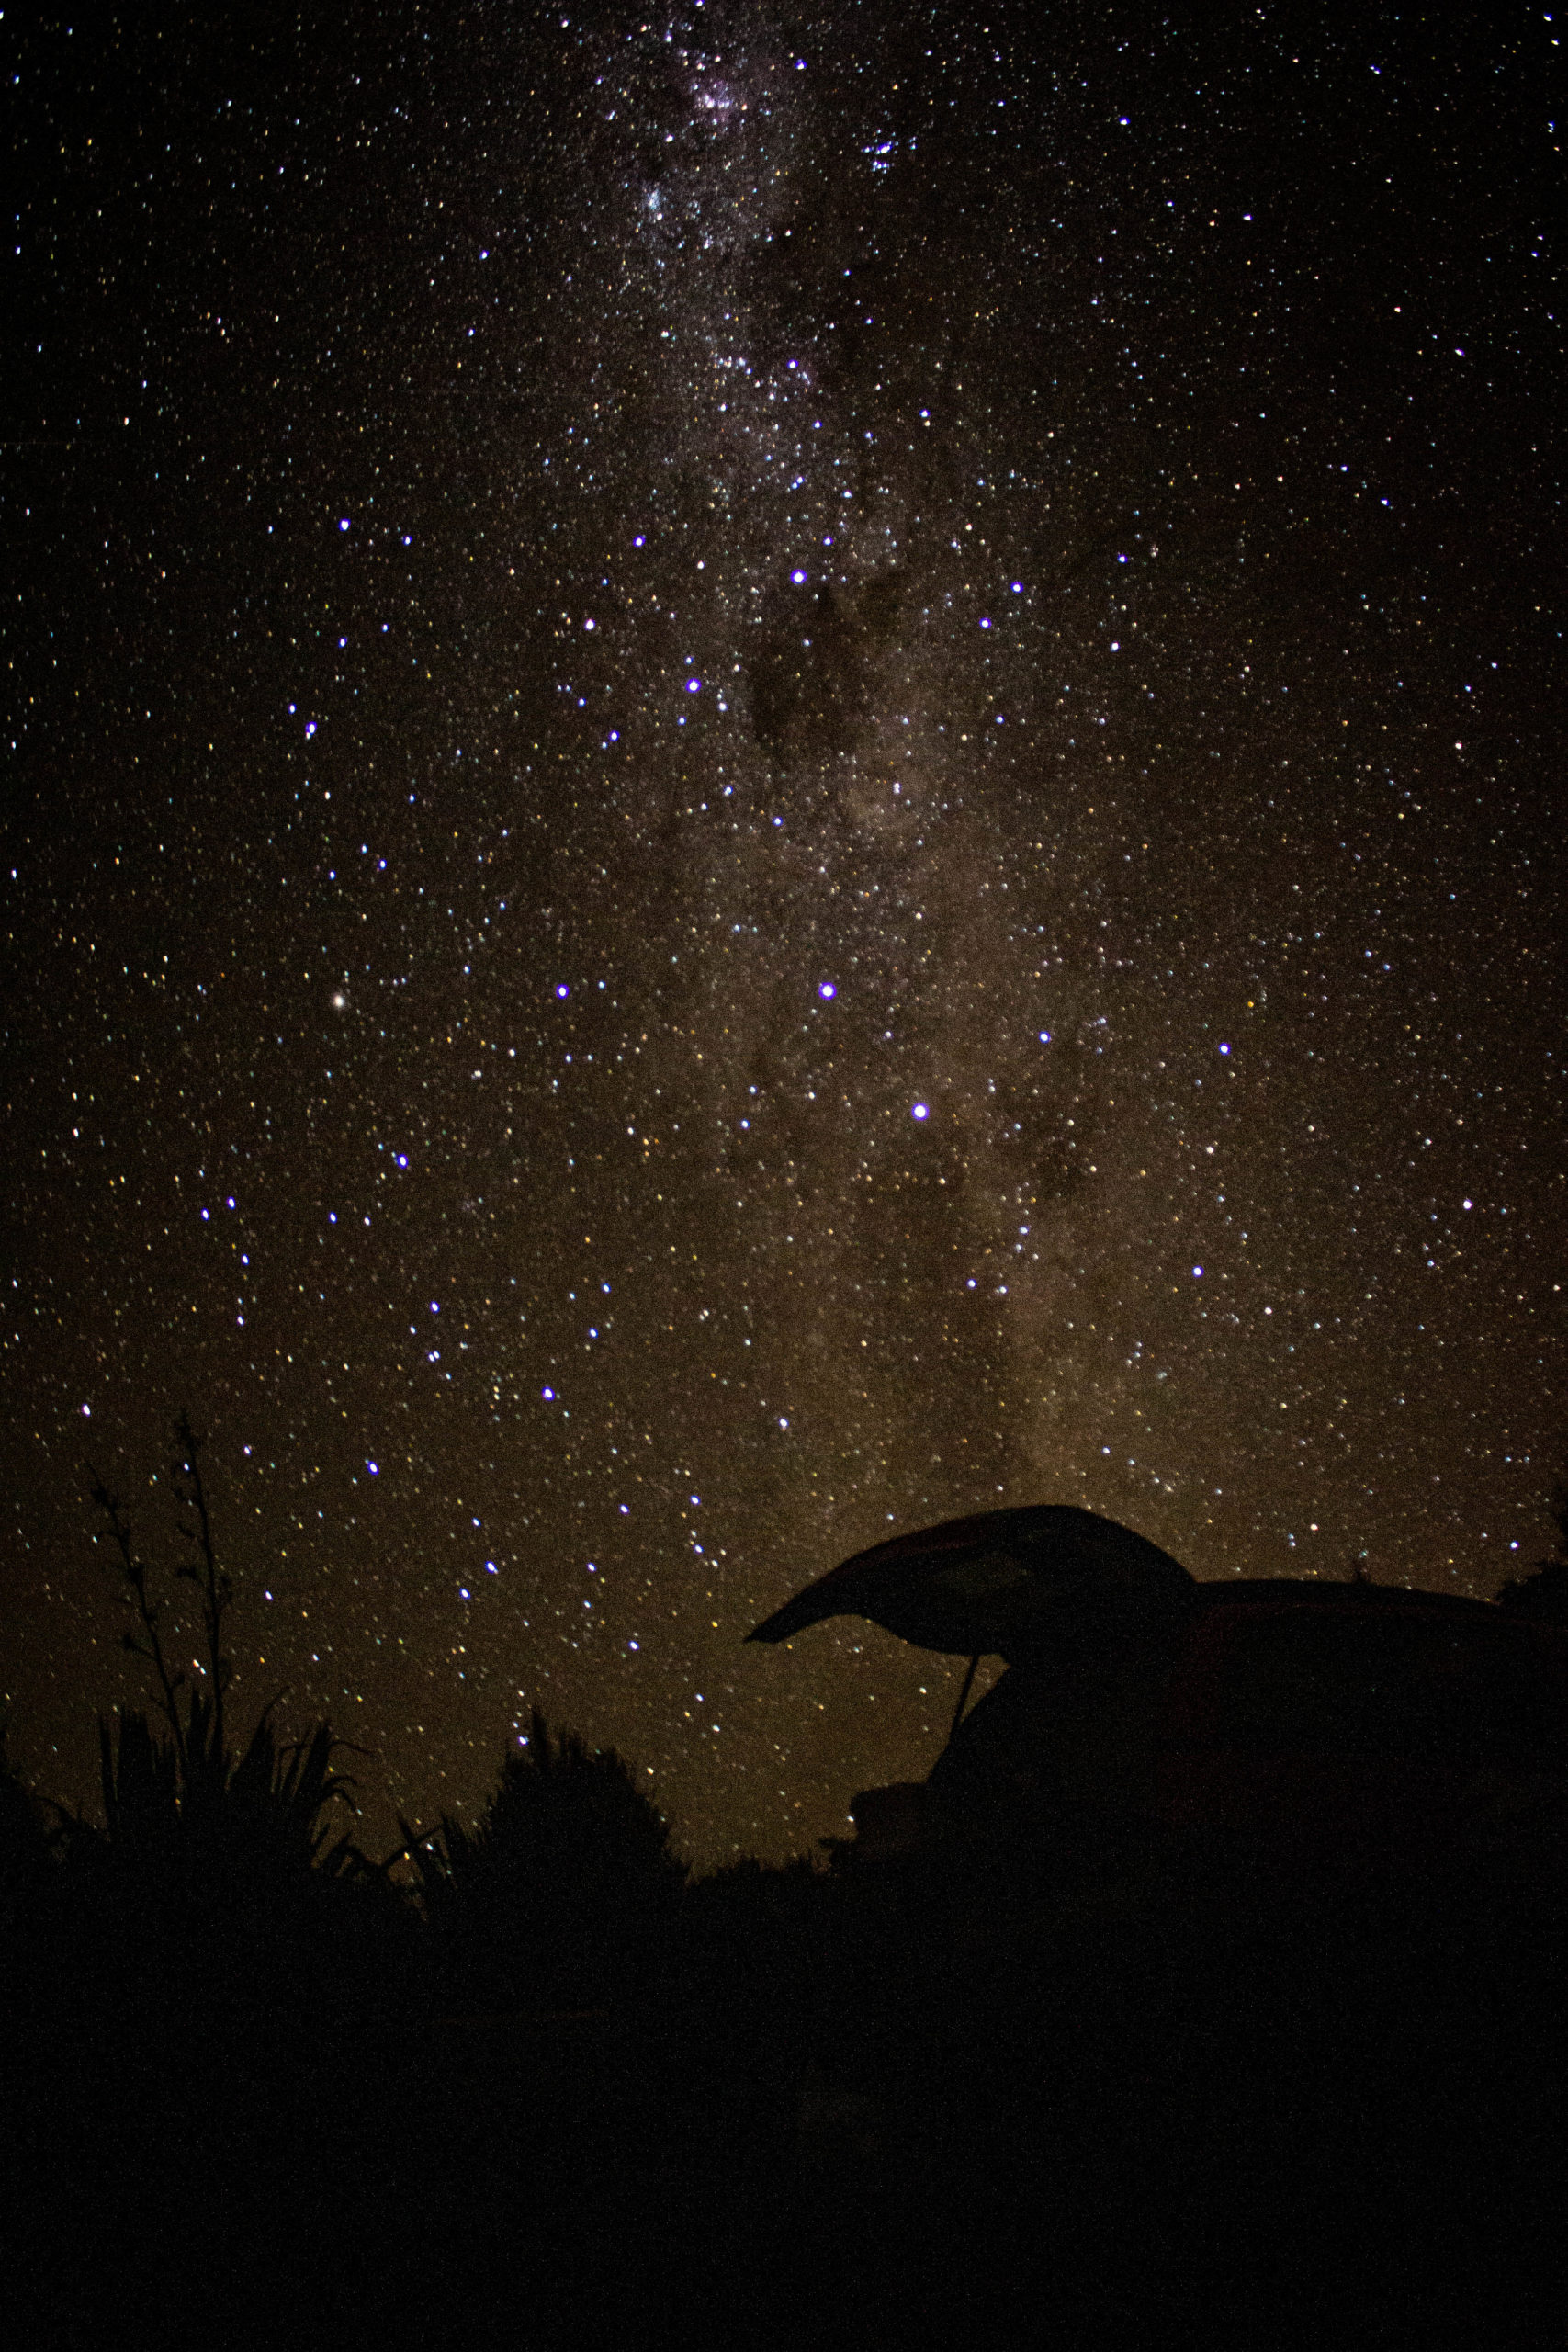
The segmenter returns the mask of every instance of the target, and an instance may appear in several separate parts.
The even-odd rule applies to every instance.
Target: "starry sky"
[[[1556,23],[1540,10],[962,8],[307,5],[295,13],[237,4],[6,22],[17,212],[4,263],[5,877],[4,1678],[17,1758],[53,1793],[89,1792],[92,1709],[131,1691],[87,1464],[118,1485],[148,1546],[172,1548],[168,1426],[184,1402],[205,1432],[242,1692],[359,1739],[371,1828],[479,1803],[530,1706],[623,1747],[694,1859],[807,1850],[867,1782],[927,1770],[961,1670],[846,1620],[777,1653],[739,1646],[750,1623],[840,1556],[900,1527],[1005,1502],[1076,1501],[1129,1521],[1204,1577],[1348,1572],[1483,1594],[1545,1546],[1544,1497],[1563,1468],[1563,901],[1560,836]]]

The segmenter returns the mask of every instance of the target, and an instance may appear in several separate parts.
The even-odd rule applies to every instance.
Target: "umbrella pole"
[[[982,1654],[976,1654],[971,1659],[959,1696],[950,1729],[948,1744],[952,1742],[963,1717]]]

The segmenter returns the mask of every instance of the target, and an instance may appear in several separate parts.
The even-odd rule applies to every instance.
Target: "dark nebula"
[[[1348,1572],[1486,1593],[1536,1552],[1562,1451],[1563,1015],[1560,697],[1556,30],[1540,14],[1069,11],[685,6],[675,13],[351,6],[145,9],[6,21],[17,213],[6,265],[3,488],[8,609],[5,1679],[19,1760],[62,1797],[89,1792],[92,1709],[131,1690],[86,1464],[119,1486],[150,1547],[167,1541],[167,1430],[182,1402],[206,1432],[245,1699],[278,1690],[364,1743],[373,1822],[477,1803],[533,1705],[635,1758],[694,1857],[807,1848],[863,1783],[927,1769],[958,1670],[847,1621],[762,1655],[740,1639],[795,1587],[891,1529],[1005,1501],[1079,1502],[1134,1525],[1201,1575]]]

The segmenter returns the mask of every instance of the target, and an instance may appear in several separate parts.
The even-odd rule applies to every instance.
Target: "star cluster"
[[[336,9],[289,20],[36,22],[16,49],[27,179],[12,240],[3,501],[17,585],[8,638],[7,1679],[18,1753],[66,1795],[85,1788],[90,1711],[128,1690],[85,1495],[93,1459],[160,1540],[166,1428],[182,1402],[207,1432],[243,1690],[321,1711],[375,1752],[365,1782],[412,1815],[475,1803],[532,1705],[624,1747],[696,1855],[803,1849],[865,1781],[924,1770],[951,1707],[950,1668],[852,1622],[764,1656],[739,1638],[794,1587],[888,1529],[1000,1501],[1075,1500],[1129,1521],[1204,1575],[1346,1572],[1485,1592],[1530,1554],[1562,1447],[1562,894],[1547,730],[1561,638],[1551,591],[1557,339],[1549,17],[1460,31],[1267,6],[1184,28],[1129,13],[1055,28],[1032,10],[790,13],[696,3],[671,14]]]

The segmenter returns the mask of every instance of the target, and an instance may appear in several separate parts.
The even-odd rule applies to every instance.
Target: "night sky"
[[[17,223],[5,261],[0,514],[6,558],[3,1679],[18,1760],[51,1794],[90,1794],[93,1709],[135,1689],[88,1494],[94,1463],[166,1550],[172,1416],[203,1428],[245,1703],[281,1689],[360,1742],[373,1829],[481,1800],[530,1706],[624,1749],[694,1858],[808,1849],[862,1785],[929,1768],[961,1669],[846,1620],[775,1654],[739,1643],[795,1587],[893,1529],[1001,1502],[1076,1501],[1129,1521],[1201,1576],[1348,1573],[1484,1594],[1545,1547],[1544,1497],[1563,1468],[1563,902],[1561,795],[1557,26],[1540,11],[976,9],[350,6],[138,9],[5,22]]]

